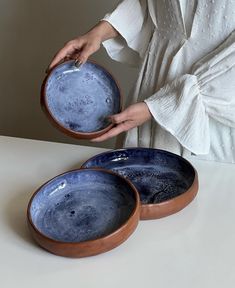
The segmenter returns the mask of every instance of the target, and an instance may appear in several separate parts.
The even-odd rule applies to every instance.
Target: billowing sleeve
[[[208,154],[210,147],[210,132],[209,121],[210,117],[227,126],[235,128],[235,32],[233,32],[220,46],[197,62],[193,66],[190,73],[182,76],[167,84],[145,101],[151,113],[159,125],[176,137],[180,144],[196,155]]]
[[[144,55],[150,41],[153,29],[153,24],[150,16],[148,12],[147,0],[125,0],[120,2],[116,9],[112,13],[106,14],[102,20],[110,23],[120,34],[116,38],[107,40],[103,42],[103,45],[110,57],[115,60],[120,62],[127,63],[133,66],[138,66],[140,60]]]

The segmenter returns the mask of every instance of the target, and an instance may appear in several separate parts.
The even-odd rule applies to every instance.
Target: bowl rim
[[[114,236],[122,232],[134,218],[138,215],[138,221],[139,223],[140,207],[140,199],[139,194],[137,190],[133,184],[127,179],[126,179],[120,175],[109,170],[101,168],[97,168],[85,169],[77,168],[79,169],[73,169],[60,174],[54,177],[47,181],[43,184],[34,192],[30,198],[27,208],[27,218],[28,222],[35,232],[41,236],[48,242],[55,244],[59,244],[76,246],[81,245],[93,245],[97,244],[101,241],[105,241]],[[41,189],[52,181],[61,176],[74,172],[78,172],[78,173],[86,171],[86,170],[91,171],[98,171],[113,175],[120,178],[126,182],[132,190],[134,195],[135,205],[135,206],[131,214],[127,220],[117,229],[111,233],[103,237],[100,237],[92,240],[88,240],[77,242],[72,242],[57,240],[50,237],[45,234],[38,229],[33,222],[30,211],[32,203],[35,197],[40,191]]]
[[[84,167],[87,163],[93,160],[98,156],[102,156],[108,154],[108,153],[119,152],[123,152],[129,150],[137,150],[135,149],[142,150],[149,150],[167,154],[175,157],[179,159],[184,162],[191,167],[194,173],[194,178],[192,183],[185,192],[184,192],[177,196],[165,201],[158,203],[156,203],[142,204],[140,199],[140,201],[141,209],[150,208],[155,208],[169,205],[174,204],[174,202],[183,198],[186,193],[190,193],[194,186],[197,187],[198,183],[198,174],[195,168],[194,167],[188,160],[181,156],[166,150],[155,148],[134,147],[127,147],[129,148],[113,149],[112,149],[108,151],[99,153],[99,154],[93,156],[87,160],[81,165],[81,169],[92,169]],[[136,187],[137,191],[139,190]],[[113,170],[108,170],[111,171]]]
[[[106,127],[100,130],[92,132],[77,132],[69,128],[64,127],[53,115],[50,111],[47,100],[46,93],[46,87],[48,80],[52,74],[56,69],[58,67],[66,63],[72,62],[76,60],[77,59],[69,58],[56,64],[53,68],[49,70],[42,83],[41,88],[40,97],[40,101],[41,107],[50,122],[58,129],[69,136],[79,139],[90,139],[95,138],[102,135],[111,129],[114,125],[113,123],[110,124]],[[88,59],[84,64],[86,63],[90,63],[95,65],[99,67],[104,70],[107,74],[111,76],[111,77],[118,89],[119,93],[119,113],[122,111],[123,107],[123,95],[120,86],[118,82],[112,73],[106,68],[102,65],[101,65],[96,61]]]

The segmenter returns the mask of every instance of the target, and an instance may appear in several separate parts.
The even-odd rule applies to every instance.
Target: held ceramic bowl
[[[181,157],[172,153],[163,150],[144,148],[130,148],[128,149],[115,150],[97,155],[85,162],[82,166],[82,168],[90,168],[99,167],[110,170],[123,176],[134,184],[139,193],[141,202],[141,219],[156,219],[170,215],[179,211],[188,205],[194,198],[198,191],[198,177],[196,171],[188,161]]]
[[[55,67],[46,77],[43,83],[41,91],[41,105],[49,119],[58,129],[70,136],[80,139],[91,139],[99,136],[111,129],[113,125],[109,122],[108,116],[115,114],[121,111],[121,97],[120,90],[116,82],[110,73],[104,68],[94,62],[88,61],[79,68],[75,67],[75,60],[69,60]]]
[[[29,227],[33,237],[40,246],[57,255],[76,258],[94,255],[105,252],[114,248],[126,240],[134,231],[139,221],[140,205],[139,196],[137,191],[133,185],[126,179],[110,171],[106,171],[102,169],[79,169],[65,173],[54,178],[38,189],[32,197],[28,205],[27,216]]]

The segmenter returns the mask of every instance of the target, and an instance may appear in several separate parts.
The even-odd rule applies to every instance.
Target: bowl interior
[[[120,92],[118,86],[112,77],[105,69],[98,65],[91,62],[87,62],[78,69],[74,64],[74,60],[70,60],[56,67],[50,74],[45,86],[45,98],[49,112],[56,122],[63,127],[74,132],[89,133],[99,131],[106,128],[110,124],[107,118],[107,116],[118,113],[120,110]]]
[[[179,156],[169,152],[157,149],[141,148],[130,148],[128,149],[116,150],[98,155],[92,158],[83,164],[82,168],[100,167],[111,170],[129,179],[136,187],[140,195],[141,203],[144,204],[154,204],[164,202],[182,194],[190,188],[193,183],[195,176],[195,171],[188,161]]]
[[[47,183],[39,189],[32,199],[29,211],[32,223],[43,234],[52,239],[65,242],[79,242],[91,240],[107,236],[122,226],[129,218],[134,211],[137,203],[136,196],[131,186],[123,179],[117,175],[102,171],[90,170],[76,170],[64,174],[55,178]]]

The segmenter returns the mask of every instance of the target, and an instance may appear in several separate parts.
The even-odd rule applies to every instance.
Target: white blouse
[[[235,48],[235,0],[123,0],[113,12],[106,15],[103,20],[107,21],[120,33],[118,37],[105,41],[103,44],[110,56],[117,61],[131,64],[139,67],[138,78],[129,96],[128,104],[143,101],[147,104],[152,115],[153,119],[140,126],[129,131],[126,136],[124,146],[152,147],[171,151],[184,156],[192,155],[197,158],[227,162],[235,162]]]

